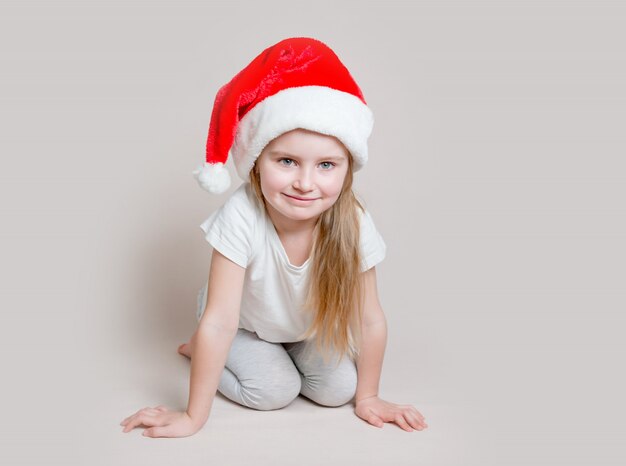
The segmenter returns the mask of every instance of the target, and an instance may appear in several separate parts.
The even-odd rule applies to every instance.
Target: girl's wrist
[[[378,394],[374,394],[376,395],[371,395],[359,396],[355,398],[355,402],[356,404],[360,403],[360,402],[370,398],[378,397]]]
[[[198,430],[202,428],[207,421],[208,420],[208,416],[195,416],[189,413],[189,411],[184,412],[192,422],[192,423]]]

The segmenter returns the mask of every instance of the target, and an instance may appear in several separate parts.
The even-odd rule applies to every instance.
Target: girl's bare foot
[[[187,358],[191,358],[191,351],[189,343],[182,343],[178,348],[178,353],[187,357]]]

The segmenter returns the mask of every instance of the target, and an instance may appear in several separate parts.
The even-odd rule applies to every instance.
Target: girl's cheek
[[[272,181],[274,185],[282,185],[289,182],[291,178],[289,174],[290,173],[288,173],[284,171],[279,171],[274,173],[272,177]]]
[[[335,180],[332,184],[333,185],[328,187],[328,192],[332,194],[330,195],[336,196],[338,197],[343,187],[343,179],[339,180]]]
[[[287,181],[285,175],[273,174],[273,176],[268,176],[263,180],[265,187],[274,190],[279,189],[283,187]]]

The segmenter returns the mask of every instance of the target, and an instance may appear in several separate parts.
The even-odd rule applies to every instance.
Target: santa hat
[[[212,113],[206,148],[206,162],[193,172],[201,186],[209,192],[218,193],[226,191],[230,185],[230,177],[225,166],[228,156],[232,157],[238,174],[245,181],[249,181],[249,173],[259,155],[267,144],[283,133],[300,128],[336,137],[346,146],[353,158],[353,171],[361,170],[368,158],[367,141],[373,126],[373,115],[366,103],[361,91],[347,69],[332,50],[322,42],[311,38],[298,37],[285,39],[266,49],[217,92]]]

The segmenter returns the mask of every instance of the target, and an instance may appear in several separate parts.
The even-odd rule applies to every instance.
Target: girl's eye
[[[331,162],[323,162],[320,164],[324,169],[328,170],[332,168],[335,164]]]
[[[293,161],[292,159],[284,158],[283,158],[279,160],[280,163],[286,166],[291,166]]]

